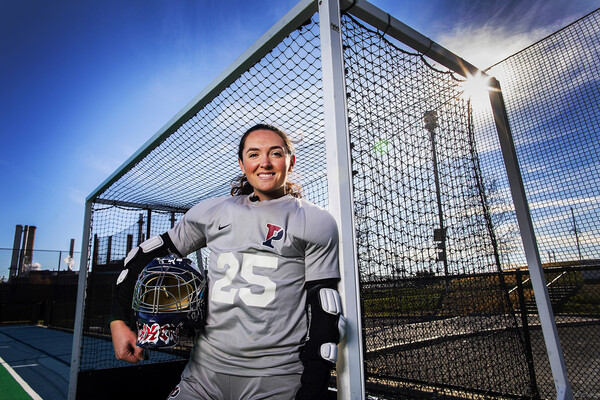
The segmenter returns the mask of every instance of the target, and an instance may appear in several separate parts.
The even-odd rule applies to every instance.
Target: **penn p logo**
[[[180,390],[179,386],[176,386],[175,389],[173,389],[169,396],[169,398],[175,398],[180,394]]]
[[[272,243],[273,240],[280,240],[283,238],[284,234],[284,230],[282,227],[272,224],[268,223],[266,224],[267,228],[267,234],[265,238],[265,241],[262,242],[262,244],[271,248],[275,248],[274,247]]]

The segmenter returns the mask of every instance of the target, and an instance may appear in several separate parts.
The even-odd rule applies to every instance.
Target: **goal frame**
[[[98,197],[183,123],[200,110],[251,66],[261,59],[278,43],[318,12],[320,20],[323,92],[329,202],[329,210],[337,221],[340,234],[340,262],[341,276],[340,291],[345,314],[348,320],[348,331],[346,339],[340,347],[340,359],[338,363],[338,398],[365,399],[365,381],[358,268],[357,264],[353,207],[352,178],[341,31],[340,24],[341,13],[345,11],[465,78],[476,75],[488,76],[478,68],[376,7],[364,0],[301,0],[254,44],[166,124],[86,198],[84,221],[70,377],[69,399],[75,399],[80,362],[87,277],[90,255],[92,203],[103,202]],[[557,399],[573,399],[566,371],[565,364],[541,263],[521,174],[499,82],[493,78],[490,99],[525,253],[532,281],[543,333],[557,392]]]

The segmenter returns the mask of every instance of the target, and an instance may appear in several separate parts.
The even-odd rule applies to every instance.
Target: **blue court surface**
[[[11,368],[42,400],[63,400],[67,398],[70,372],[70,362],[73,334],[37,326],[0,326],[0,357],[3,361],[3,365]],[[0,392],[0,399],[3,398]]]

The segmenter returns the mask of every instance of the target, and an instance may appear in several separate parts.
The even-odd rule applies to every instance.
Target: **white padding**
[[[319,293],[320,299],[320,303],[323,310],[329,314],[336,315],[341,313],[341,303],[339,294],[336,289],[326,288],[322,288]]]
[[[320,354],[322,358],[333,363],[337,362],[338,349],[336,344],[332,343],[325,343],[321,345],[320,350]]]
[[[144,253],[147,253],[158,248],[164,244],[163,238],[159,236],[155,236],[150,238],[142,243],[141,243],[139,247],[141,247]]]
[[[128,273],[128,269],[123,269],[125,270],[122,270],[118,277],[116,284],[119,285],[126,278]]]
[[[127,256],[124,261],[124,266],[127,266],[130,261],[135,257],[139,250],[139,247],[136,247],[129,251],[129,252]]]
[[[341,313],[339,317],[338,324],[339,337],[340,342],[345,338],[347,322],[346,318],[345,318]]]

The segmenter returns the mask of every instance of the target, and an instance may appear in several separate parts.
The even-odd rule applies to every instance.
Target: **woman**
[[[126,325],[135,278],[150,260],[171,253],[186,255],[206,246],[211,250],[208,271],[208,309],[205,329],[198,335],[188,364],[183,372],[181,381],[170,397],[181,399],[313,399],[326,398],[329,374],[337,355],[335,345],[339,340],[338,323],[341,317],[336,286],[339,279],[337,227],[333,218],[324,210],[302,199],[297,185],[287,180],[295,164],[294,149],[287,135],[275,126],[260,124],[249,129],[241,138],[238,149],[238,160],[242,175],[233,185],[232,196],[207,200],[193,207],[174,228],[143,243],[129,254],[125,261],[125,268],[117,283],[117,299],[111,320],[111,331],[116,358],[135,363],[142,358],[142,350],[136,346],[136,336]]]

